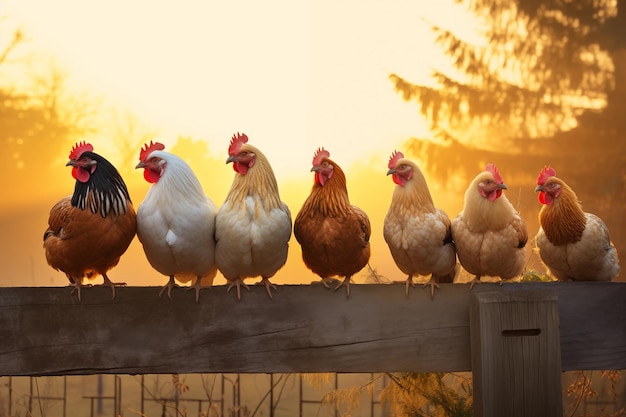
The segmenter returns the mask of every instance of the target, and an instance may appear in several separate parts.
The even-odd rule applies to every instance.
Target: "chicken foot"
[[[266,290],[269,297],[270,299],[274,298],[272,296],[271,289],[273,289],[275,291],[277,291],[277,289],[276,285],[272,284],[267,277],[263,277],[261,282],[258,283],[261,284],[265,285]]]
[[[248,291],[250,290],[248,286],[244,283],[242,279],[238,278],[234,279],[236,280],[230,281],[229,279],[230,284],[227,289],[227,293],[230,291],[233,286],[236,286],[237,290],[237,297],[239,301],[241,299],[240,292],[240,288],[241,286],[245,287]]]
[[[337,291],[340,287],[345,286],[346,288],[346,298],[349,298],[350,292],[350,276],[346,276],[343,281],[342,281],[332,290]]]
[[[440,288],[438,280],[438,278],[433,275],[431,275],[431,277],[428,282],[427,282],[423,284],[422,288],[427,288],[425,287],[430,286],[431,290],[431,300],[435,299],[434,298],[435,288],[439,289]]]
[[[77,279],[75,279],[69,275],[67,275],[68,278],[70,282],[70,286],[73,287],[71,292],[70,295],[72,295],[76,290],[77,294],[77,298],[80,303],[81,300],[81,288],[84,287],[90,287],[93,285],[91,284],[82,284],[82,277]]]
[[[161,297],[166,288],[168,291],[167,293],[169,298],[171,299],[171,294],[172,288],[178,288],[179,286],[175,281],[173,274],[169,279],[168,283],[162,287],[159,293],[159,297]]]
[[[115,297],[115,287],[118,286],[122,287],[128,285],[124,282],[117,282],[115,283],[110,280],[106,274],[107,273],[102,273],[103,279],[103,284],[97,284],[97,286],[107,286],[111,288],[112,292],[112,299],[116,298]]]
[[[409,287],[415,287],[415,283],[413,281],[413,276],[411,273],[407,278],[405,282],[405,290],[407,297],[409,294]]]
[[[196,298],[196,304],[197,302],[198,304],[200,291],[202,287],[201,282],[201,278],[202,277],[198,276],[194,284],[186,289],[188,291],[194,289],[196,294],[195,300]]]
[[[469,280],[470,287],[470,291],[476,283],[481,283],[480,279],[481,275],[477,275],[470,281]]]

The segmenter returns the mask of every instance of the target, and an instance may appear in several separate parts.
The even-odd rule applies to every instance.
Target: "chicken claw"
[[[118,286],[122,287],[128,285],[124,282],[115,283],[111,281],[110,280],[106,274],[102,274],[104,280],[103,284],[98,284],[98,286],[107,286],[111,288],[112,292],[112,299],[116,298],[115,297],[115,287]]]
[[[339,281],[334,278],[326,277],[325,277],[321,279],[321,283],[327,288],[330,289],[329,283],[334,283]]]
[[[197,278],[194,284],[186,289],[188,291],[194,289],[196,294],[196,304],[197,302],[198,304],[200,291],[202,287],[201,282],[201,277],[197,277]]]
[[[73,287],[71,292],[70,293],[71,296],[76,290],[77,294],[77,298],[80,303],[81,299],[81,288],[84,287],[92,287],[92,284],[82,284],[82,278],[76,280],[72,278],[68,276],[68,278],[70,278],[70,286]]]
[[[271,289],[273,289],[275,291],[277,291],[277,287],[269,281],[269,278],[263,277],[261,282],[258,284],[264,284],[266,288],[267,293],[270,299],[274,298],[272,296]]]
[[[333,290],[336,291],[341,287],[344,286],[346,287],[346,298],[349,298],[350,294],[350,277],[345,277],[344,280],[339,283]]]
[[[427,288],[425,287],[430,286],[431,290],[431,300],[435,299],[434,298],[435,288],[439,289],[440,287],[436,279],[435,279],[431,276],[430,280],[427,282],[423,284],[422,288]]]
[[[469,280],[470,287],[470,291],[476,283],[481,283],[480,279],[480,275],[476,275],[470,282]]]
[[[405,282],[405,290],[407,297],[409,294],[409,286],[412,287],[416,286],[415,285],[413,281],[413,275],[409,275]]]
[[[175,283],[174,276],[170,276],[170,278],[167,284],[162,287],[159,293],[159,297],[161,297],[166,288],[168,291],[168,298],[172,299],[171,298],[171,292],[172,288],[179,287],[179,285]]]
[[[230,284],[227,289],[227,294],[233,286],[236,286],[237,290],[237,297],[239,301],[241,299],[240,292],[240,287],[243,286],[249,291],[250,290],[248,286],[239,278],[236,278],[234,281],[230,282]]]

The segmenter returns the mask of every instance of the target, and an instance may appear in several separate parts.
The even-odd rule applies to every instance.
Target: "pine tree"
[[[605,218],[620,253],[626,249],[626,228],[621,215],[626,207],[626,174],[626,145],[622,136],[626,129],[626,119],[621,108],[626,101],[626,0],[457,0],[482,22],[484,44],[472,44],[451,30],[435,26],[436,41],[450,58],[455,70],[450,72],[432,71],[436,87],[414,84],[398,74],[391,74],[390,79],[406,101],[418,101],[421,113],[430,123],[432,132],[439,141],[412,139],[407,146],[421,156],[432,176],[449,183],[454,177],[471,178],[488,162],[497,162],[513,179],[512,184],[532,190],[538,172],[544,164],[550,164],[574,187],[586,210]],[[539,207],[530,207],[525,217],[536,216]]]

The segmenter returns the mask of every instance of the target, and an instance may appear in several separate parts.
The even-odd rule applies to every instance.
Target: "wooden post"
[[[476,287],[470,297],[470,325],[471,355],[474,389],[474,416],[487,417],[510,416],[562,416],[561,363],[560,348],[558,295],[551,291],[495,291]]]

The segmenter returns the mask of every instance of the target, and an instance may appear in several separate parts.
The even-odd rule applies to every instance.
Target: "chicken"
[[[470,288],[484,276],[499,277],[503,280],[511,279],[522,274],[526,259],[525,248],[528,238],[526,226],[522,218],[503,193],[507,188],[495,164],[488,164],[485,170],[476,176],[467,189],[464,198],[464,207],[460,213],[452,222],[452,236],[455,243],[459,261],[464,269],[476,277],[471,281]]]
[[[330,159],[330,153],[322,147],[315,152],[311,171],[315,172],[313,188],[294,221],[294,235],[301,246],[303,260],[306,266],[322,278],[323,285],[328,288],[333,276],[345,277],[335,288],[335,290],[345,285],[347,298],[350,293],[350,278],[367,265],[370,257],[370,242],[371,226],[367,214],[358,207],[351,205],[346,186],[346,177],[339,165]]]
[[[154,269],[170,278],[168,283],[162,287],[159,296],[167,289],[170,299],[172,287],[177,286],[175,279],[183,283],[191,282],[196,294],[197,303],[202,285],[211,286],[217,271],[215,264],[215,218],[217,210],[216,205],[205,194],[197,178],[187,163],[177,156],[164,151],[164,144],[151,142],[141,149],[139,161],[136,168],[143,168],[145,180],[152,184],[137,211],[137,234],[148,260]]]
[[[536,237],[536,244],[541,260],[553,276],[562,281],[612,281],[620,272],[617,250],[611,242],[607,226],[598,216],[584,212],[575,192],[561,179],[557,177],[553,167],[545,166],[539,174],[535,191],[539,192],[539,200],[542,205],[539,215],[540,228]]]
[[[112,164],[103,157],[93,152],[93,145],[83,142],[72,147],[67,166],[72,166],[72,175],[76,180],[74,194],[62,199],[51,208],[48,222],[49,226],[44,235],[44,248],[47,261],[50,266],[65,273],[80,302],[83,278],[94,279],[100,274],[103,278],[103,285],[111,287],[113,299],[115,295],[115,286],[122,286],[126,283],[112,283],[106,273],[116,266],[136,234],[136,215],[126,186],[121,176]]]
[[[396,186],[392,198],[391,204],[384,221],[383,234],[395,262],[399,269],[408,276],[406,283],[406,295],[409,291],[409,285],[413,286],[413,275],[430,275],[430,281],[423,286],[431,286],[431,297],[434,297],[434,291],[440,282],[452,283],[455,274],[456,260],[456,252],[451,236],[451,221],[445,212],[434,205],[428,186],[421,170],[415,163],[405,158],[401,152],[394,152],[389,161],[387,175],[391,175]]]
[[[216,263],[218,268],[230,284],[227,291],[236,286],[238,299],[241,299],[240,286],[249,289],[243,281],[247,278],[261,276],[261,283],[265,285],[268,296],[272,298],[271,289],[277,289],[269,280],[286,263],[292,223],[290,210],[280,198],[277,182],[269,161],[261,151],[248,143],[248,136],[238,133],[232,137],[228,151],[229,155],[225,163],[232,163],[236,173],[229,192],[216,217]]]

